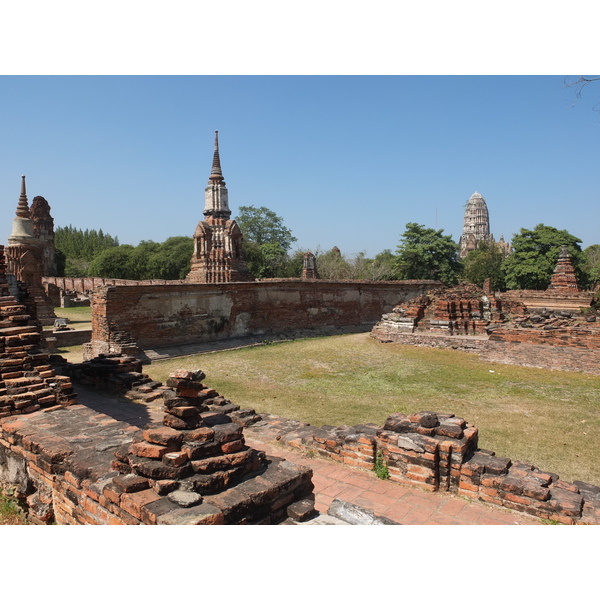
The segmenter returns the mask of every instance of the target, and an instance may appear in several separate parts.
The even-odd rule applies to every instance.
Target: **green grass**
[[[477,356],[457,351],[378,343],[366,334],[318,338],[156,362],[143,369],[152,379],[163,382],[175,368],[202,369],[207,375],[206,383],[237,404],[257,410],[300,420],[316,425],[351,425],[370,422],[383,425],[385,418],[393,412],[413,413],[422,410],[451,412],[479,428],[480,447],[494,450],[497,455],[530,462],[542,469],[557,473],[565,480],[577,479],[600,485],[600,463],[597,459],[597,437],[600,430],[600,377],[589,375],[503,365],[480,361]]]

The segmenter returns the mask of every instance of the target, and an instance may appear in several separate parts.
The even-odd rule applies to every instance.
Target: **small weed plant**
[[[387,464],[383,458],[382,452],[378,450],[375,463],[373,469],[377,477],[383,480],[386,480],[390,478],[390,475]]]
[[[11,494],[12,490],[9,490],[8,493],[4,493],[0,492],[0,525],[5,525],[26,524],[26,520],[23,512],[16,499]]]

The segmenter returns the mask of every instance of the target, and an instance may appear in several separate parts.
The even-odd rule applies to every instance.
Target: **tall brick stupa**
[[[191,261],[191,270],[185,280],[192,283],[218,283],[234,281],[250,281],[254,279],[248,271],[243,251],[243,236],[236,221],[232,220],[228,202],[228,194],[220,163],[218,131],[215,131],[214,153],[212,167],[205,193],[205,208],[203,212],[205,219],[199,222],[194,233],[194,249]]]

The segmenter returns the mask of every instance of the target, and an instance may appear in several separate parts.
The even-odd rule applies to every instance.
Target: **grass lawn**
[[[54,311],[57,318],[68,318],[68,327],[75,329],[84,329],[91,328],[91,307],[81,307],[59,308],[54,308]],[[45,326],[44,329],[52,329],[53,325]]]
[[[74,346],[62,346],[57,348],[55,352],[61,355],[70,363],[74,364],[78,363],[83,362],[83,345],[78,345]]]
[[[378,343],[365,333],[297,341],[156,362],[143,369],[154,380],[164,382],[175,368],[202,369],[207,375],[206,382],[230,400],[244,407],[305,421],[314,425],[352,425],[371,422],[382,425],[386,417],[393,412],[413,413],[422,410],[453,412],[479,428],[481,448],[493,449],[497,455],[530,462],[542,469],[557,473],[566,481],[579,480],[600,484],[600,466],[597,437],[600,430],[600,377],[589,375],[503,365],[480,361],[477,356],[457,351]]]

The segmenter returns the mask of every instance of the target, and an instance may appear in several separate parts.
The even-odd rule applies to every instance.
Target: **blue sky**
[[[600,114],[592,109],[600,100],[600,83],[590,85],[579,100],[564,84],[564,76],[1,76],[0,93],[3,113],[0,149],[0,198],[3,217],[0,236],[6,244],[19,194],[21,174],[26,174],[29,201],[39,194],[49,201],[56,226],[103,229],[125,243],[136,244],[144,238],[160,242],[174,235],[192,235],[197,222],[202,219],[204,192],[212,160],[214,129],[219,130],[222,165],[234,217],[240,205],[266,206],[279,214],[298,239],[297,248],[326,250],[336,245],[347,255],[363,251],[372,256],[386,248],[395,249],[408,221],[442,229],[459,241],[465,203],[476,189],[487,201],[493,235],[509,239],[522,228],[532,228],[539,223],[565,229],[582,239],[583,247],[600,242],[600,193],[598,162],[600,154]]]

